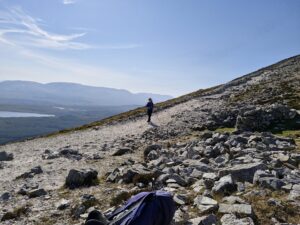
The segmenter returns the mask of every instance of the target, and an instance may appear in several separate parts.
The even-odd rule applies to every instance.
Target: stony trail
[[[0,181],[3,185],[0,186],[0,192],[4,192],[15,185],[10,183],[19,175],[27,171],[36,166],[41,165],[47,173],[42,174],[39,181],[45,188],[53,189],[61,187],[68,172],[71,168],[87,168],[92,166],[100,172],[105,172],[111,165],[112,161],[116,161],[115,157],[112,158],[108,153],[105,158],[102,162],[91,165],[91,161],[82,160],[76,161],[59,158],[51,161],[51,164],[45,164],[45,160],[41,157],[45,150],[56,150],[61,149],[67,146],[71,149],[77,149],[81,154],[92,155],[98,153],[105,144],[109,146],[114,143],[117,139],[132,137],[137,137],[147,130],[155,126],[165,126],[173,120],[173,116],[185,111],[191,111],[197,107],[206,107],[214,104],[211,100],[199,99],[197,100],[192,100],[153,114],[152,120],[154,124],[148,124],[145,117],[118,123],[119,124],[102,126],[97,129],[90,129],[68,133],[51,137],[39,138],[23,142],[19,142],[0,146],[0,151],[5,151],[14,153],[15,157],[13,161],[9,163],[9,167],[0,170]],[[104,161],[107,166],[103,166]]]

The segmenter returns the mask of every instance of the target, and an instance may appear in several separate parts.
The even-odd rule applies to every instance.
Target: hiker
[[[154,105],[152,100],[150,97],[148,100],[147,106],[146,104],[147,110],[148,120],[147,121],[148,123],[151,122],[151,116],[153,112]]]

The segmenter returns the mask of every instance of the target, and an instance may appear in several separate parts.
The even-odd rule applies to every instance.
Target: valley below
[[[28,138],[32,138],[36,136],[40,136],[59,131],[60,130],[76,127],[117,114],[136,108],[136,105],[126,106],[78,106],[62,105],[58,106],[52,105],[8,105],[0,104],[0,145],[3,144],[14,141],[20,141]]]

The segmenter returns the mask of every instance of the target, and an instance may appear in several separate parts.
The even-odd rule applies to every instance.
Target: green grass
[[[282,131],[274,133],[275,135],[285,137],[289,137],[294,139],[297,146],[296,151],[300,152],[300,130],[285,130],[283,131]]]
[[[300,91],[298,85],[294,84],[299,83],[299,79],[295,78],[292,80],[283,81],[281,80],[273,80],[263,81],[257,84],[250,86],[243,91],[234,96],[230,98],[228,103],[229,105],[233,103],[239,102],[243,102],[248,100],[253,99],[255,104],[261,105],[277,103],[282,103],[286,104],[290,107],[295,109],[300,110]],[[269,95],[268,98],[264,98],[269,88],[274,93],[271,98]],[[258,95],[262,98],[252,98]]]
[[[276,134],[280,136],[286,137],[290,137],[295,139],[299,139],[300,137],[300,130],[283,130],[285,131],[281,131],[277,133]]]
[[[235,131],[237,129],[233,128],[218,128],[214,131],[220,133],[231,133]]]
[[[260,225],[271,224],[271,219],[274,217],[280,221],[280,222],[296,224],[300,221],[300,214],[298,213],[300,209],[300,207],[287,201],[287,195],[285,192],[281,191],[268,191],[266,195],[254,195],[256,196],[251,195],[246,197],[247,202],[249,202],[252,206],[256,216],[257,221],[256,222]],[[282,206],[271,206],[267,203],[269,198],[273,198],[281,201]]]

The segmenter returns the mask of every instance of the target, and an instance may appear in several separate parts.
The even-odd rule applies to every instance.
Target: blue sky
[[[240,76],[288,57],[300,54],[300,0],[228,0],[224,1],[216,0],[80,0],[0,0],[0,80],[28,80],[46,83],[60,81],[126,89],[135,92],[149,92],[167,94],[175,96],[226,82]]]

